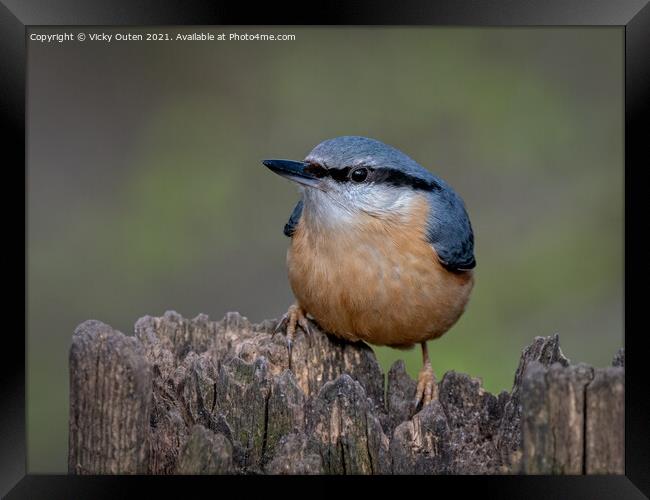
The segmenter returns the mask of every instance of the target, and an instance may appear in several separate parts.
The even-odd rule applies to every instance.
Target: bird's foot
[[[425,363],[419,373],[415,401],[416,409],[421,402],[423,407],[428,404],[433,400],[438,398],[437,384],[433,370],[429,363]]]
[[[306,316],[306,312],[297,304],[293,304],[283,316],[275,329],[274,334],[285,330],[287,347],[288,351],[289,367],[291,370],[291,357],[296,328],[299,326],[304,332],[306,335],[310,335],[311,331],[308,320]]]

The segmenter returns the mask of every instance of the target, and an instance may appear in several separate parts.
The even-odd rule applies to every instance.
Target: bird
[[[419,343],[422,353],[422,365],[417,380],[415,406],[425,405],[437,398],[437,386],[426,342],[441,337],[454,325],[465,311],[475,280],[474,234],[464,201],[450,185],[398,149],[375,139],[359,136],[341,136],[320,142],[302,161],[275,159],[261,161],[266,168],[298,185],[301,196],[284,227],[284,234],[291,239],[286,258],[290,286],[296,299],[278,323],[277,331],[284,330],[291,360],[291,347],[297,327],[310,334],[309,317],[330,334],[351,342],[363,341],[373,345],[410,349]]]

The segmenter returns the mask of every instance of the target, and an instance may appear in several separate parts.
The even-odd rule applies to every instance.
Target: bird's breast
[[[308,215],[302,217],[293,236],[287,257],[290,284],[299,303],[324,328],[334,334],[350,340],[364,340],[372,344],[406,346],[443,335],[457,320],[466,306],[473,284],[473,273],[450,273],[439,264],[435,250],[427,241],[425,221],[428,214],[428,205],[423,198],[411,212],[409,218],[387,219],[361,215],[354,226],[334,228],[310,224]]]

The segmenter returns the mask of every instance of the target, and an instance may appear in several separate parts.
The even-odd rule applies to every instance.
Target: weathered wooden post
[[[388,372],[387,383],[371,349],[363,343],[348,344],[327,336],[314,323],[311,337],[298,332],[289,371],[287,350],[282,335],[274,335],[274,320],[255,325],[233,312],[220,321],[209,321],[205,314],[189,320],[169,311],[162,317],[145,317],[136,322],[135,336],[126,336],[97,321],[86,321],[75,330],[70,351],[70,410],[69,473],[231,474],[252,473],[285,474],[366,474],[623,473],[623,356],[620,352],[613,368],[598,369],[569,363],[560,351],[558,336],[538,337],[522,353],[512,391],[493,395],[482,389],[480,380],[451,371],[439,380],[438,399],[421,409],[414,408],[415,384],[398,360]]]
[[[151,369],[145,357],[141,343],[133,337],[127,337],[98,321],[87,321],[76,328],[70,353],[69,472],[79,474],[128,473],[146,473],[148,464],[149,440],[149,423],[152,396]]]
[[[535,362],[526,373],[523,389],[523,472],[530,474],[624,474],[624,368],[620,366],[604,368],[595,368],[582,364],[567,367],[557,363],[547,367]]]

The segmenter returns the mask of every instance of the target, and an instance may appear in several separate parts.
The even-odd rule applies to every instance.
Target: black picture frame
[[[648,224],[644,219],[647,161],[644,156],[648,135],[650,84],[650,7],[647,0],[450,0],[443,2],[404,0],[398,2],[376,1],[323,1],[284,6],[269,2],[253,6],[240,2],[163,1],[143,0],[138,2],[119,0],[94,1],[2,0],[0,7],[0,107],[2,115],[3,173],[17,175],[16,183],[25,182],[25,137],[26,29],[33,26],[115,25],[398,25],[491,26],[619,26],[625,29],[625,344],[626,351],[625,438],[625,476],[554,476],[424,477],[401,479],[416,482],[420,488],[436,488],[444,484],[460,494],[469,489],[480,489],[482,498],[647,498],[650,494],[649,397],[643,372],[645,352],[641,347],[644,333],[641,314],[643,285],[648,268],[643,238]],[[111,498],[136,495],[137,486],[146,486],[149,497],[178,489],[190,493],[205,485],[216,493],[226,490],[224,481],[246,481],[246,487],[273,482],[275,493],[289,492],[289,485],[279,485],[280,478],[165,477],[34,475],[26,473],[25,392],[25,357],[19,354],[25,349],[26,307],[22,319],[17,305],[4,316],[17,324],[5,328],[0,384],[0,493],[10,498]],[[358,480],[364,487],[376,486],[383,487],[399,478],[321,478],[288,478],[295,493],[309,494],[314,481],[339,483],[341,487]],[[21,258],[26,272],[25,248],[6,235],[5,269],[18,269]],[[12,219],[17,211],[5,195],[3,222]],[[4,288],[15,300],[20,301],[19,286]],[[5,192],[21,193],[8,180]],[[23,209],[28,195],[25,184]]]

